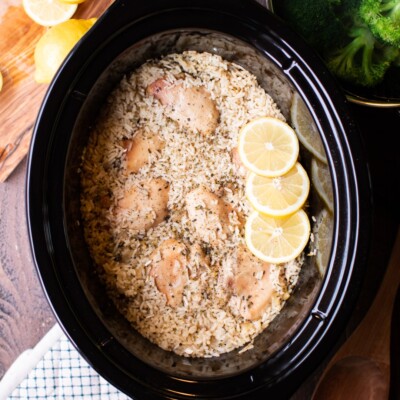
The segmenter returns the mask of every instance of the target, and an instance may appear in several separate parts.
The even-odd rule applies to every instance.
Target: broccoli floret
[[[359,14],[361,18],[371,30],[372,34],[386,44],[400,48],[400,0],[361,0]]]
[[[376,36],[367,21],[376,21],[375,25],[378,30],[381,23],[377,20],[390,20],[394,27],[400,20],[400,0],[277,0],[274,4],[275,12],[282,17],[315,48],[326,62],[330,71],[341,80],[357,86],[372,87],[382,81],[386,72],[399,54],[399,48],[390,45],[380,36]],[[392,36],[400,35],[400,26]],[[390,33],[388,29],[379,30]]]
[[[388,52],[386,48],[382,49],[378,47],[377,41],[366,26],[360,24],[356,24],[349,30],[348,35],[352,40],[345,46],[338,50],[334,51],[332,55],[327,61],[328,68],[339,78],[350,83],[362,86],[370,87],[374,86],[382,80],[395,55]]]

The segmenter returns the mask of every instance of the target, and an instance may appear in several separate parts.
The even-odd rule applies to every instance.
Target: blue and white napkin
[[[110,384],[93,370],[80,355],[62,331],[57,323],[35,347],[22,353],[10,368],[0,382],[0,400],[67,400],[71,399],[78,400],[128,400],[128,397]]]

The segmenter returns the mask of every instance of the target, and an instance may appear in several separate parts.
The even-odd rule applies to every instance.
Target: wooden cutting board
[[[22,0],[0,0],[0,70],[3,76],[3,88],[0,94],[0,182],[4,182],[7,178],[28,152],[33,126],[38,112],[48,86],[47,84],[39,84],[34,81],[34,50],[37,42],[47,29],[33,22],[22,9]],[[73,18],[86,18],[99,17],[114,0],[88,0],[84,3],[80,4]]]

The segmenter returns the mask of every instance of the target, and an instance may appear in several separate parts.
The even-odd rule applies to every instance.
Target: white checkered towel
[[[69,399],[111,400],[125,400],[130,399],[111,385],[94,371],[79,354],[63,333],[59,325],[55,325],[34,349],[28,350],[17,359],[0,382],[0,400],[65,400]]]

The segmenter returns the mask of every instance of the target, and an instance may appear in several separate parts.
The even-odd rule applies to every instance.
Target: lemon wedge
[[[317,218],[317,226],[314,233],[316,253],[316,263],[321,276],[322,278],[325,274],[326,270],[329,260],[331,249],[331,245],[333,234],[333,218],[332,214],[325,209],[323,209],[320,214]]]
[[[316,126],[304,102],[298,94],[294,94],[290,111],[292,123],[294,127],[299,140],[307,150],[319,160],[326,163],[327,161],[324,148]]]
[[[310,182],[307,173],[298,161],[294,167],[285,174],[278,177],[265,177],[252,173],[249,174],[246,184],[246,194],[250,202],[255,209],[260,212],[272,216],[279,217],[286,216],[295,212],[303,206],[309,194]]]
[[[96,18],[86,20],[80,19],[71,19],[52,27],[41,37],[36,46],[34,55],[35,63],[35,80],[39,83],[49,83],[68,54],[79,40],[83,37],[96,21]]]
[[[327,164],[321,162],[313,158],[311,162],[311,180],[318,194],[328,208],[330,212],[333,212],[334,204],[332,185],[329,169]]]
[[[28,16],[34,21],[38,24],[48,27],[53,26],[59,24],[68,20],[73,16],[77,9],[77,4],[68,4],[62,3],[58,0],[23,0],[23,7]]]
[[[275,264],[285,263],[293,260],[301,254],[308,242],[310,237],[310,224],[308,216],[302,209],[295,213],[283,218],[275,218],[262,214],[257,211],[253,211],[250,215],[245,226],[245,238],[246,244],[250,251],[257,257],[264,261]]]
[[[299,152],[299,145],[297,137],[293,129],[286,123],[276,118],[268,117],[262,117],[251,121],[242,128],[239,135],[238,150],[240,158],[244,166],[254,173],[263,176],[273,177],[285,174],[293,167],[297,160]]]

